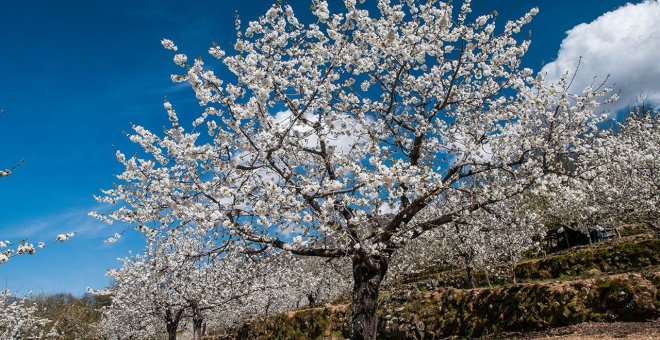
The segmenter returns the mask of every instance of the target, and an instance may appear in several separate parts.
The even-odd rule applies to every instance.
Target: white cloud
[[[451,140],[447,141],[447,149],[450,153],[452,163],[461,160],[465,157],[465,162],[488,163],[492,161],[494,153],[491,145],[488,141],[478,142],[475,137],[460,132],[456,132]]]
[[[12,240],[27,238],[30,242],[45,241],[49,241],[54,240],[57,234],[72,232],[76,233],[78,238],[96,238],[109,231],[107,225],[88,216],[88,212],[91,208],[84,208],[80,207],[45,216],[40,216],[25,220],[9,226],[3,230],[2,237]]]
[[[600,84],[610,73],[610,84],[615,83],[615,90],[621,90],[621,99],[610,109],[619,109],[635,102],[639,96],[655,104],[660,104],[660,1],[652,0],[636,4],[627,4],[617,9],[602,15],[592,22],[578,25],[567,32],[567,37],[563,40],[556,60],[546,65],[542,70],[548,72],[548,79],[553,80],[558,78],[566,72],[573,73],[581,56],[582,60],[579,70],[572,87],[577,92],[594,81],[594,76],[598,77],[595,83]]]
[[[349,154],[353,149],[355,145],[366,141],[365,132],[361,125],[354,119],[347,115],[335,115],[332,122],[326,120],[323,128],[324,132],[324,137],[328,145],[334,148],[334,152],[345,154]],[[312,127],[297,121],[292,129],[303,136],[304,146],[312,148],[318,148],[319,136],[314,132]],[[283,131],[287,129],[294,118],[292,111],[286,110],[275,113],[277,114],[272,118],[276,126]],[[305,117],[309,120],[315,122],[318,120],[318,115],[309,112]]]
[[[388,204],[390,203],[384,202],[378,207],[377,211],[377,215],[381,216],[393,214],[398,213],[400,210],[400,202],[396,201],[393,207]]]

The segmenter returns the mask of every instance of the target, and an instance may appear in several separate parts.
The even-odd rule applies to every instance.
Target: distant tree
[[[204,327],[205,315],[210,310],[222,314],[235,306],[234,300],[247,295],[254,278],[248,275],[252,272],[245,270],[239,254],[220,251],[191,229],[181,229],[177,236],[163,237],[154,235],[149,240],[144,254],[124,259],[121,269],[108,271],[115,284],[107,291],[112,297],[112,304],[104,312],[107,319],[123,318],[127,315],[134,315],[133,326],[122,329],[110,329],[120,336],[139,335],[148,329],[140,325],[157,320],[161,327],[152,328],[152,336],[165,332],[169,339],[176,339],[180,324],[187,319],[191,320],[193,340],[201,339]],[[212,252],[209,247],[214,248]]]
[[[96,326],[101,318],[101,310],[107,303],[102,296],[97,297],[89,294],[79,297],[66,293],[60,293],[56,294],[42,294],[30,297],[31,303],[35,305],[36,309],[35,315],[53,321],[57,326],[58,339],[99,339],[99,334]]]
[[[0,338],[5,339],[58,339],[58,334],[54,326],[54,322],[46,318],[38,316],[38,307],[26,297],[17,298],[5,290],[0,293]]]
[[[506,269],[515,284],[515,266],[524,253],[538,247],[539,241],[545,234],[545,228],[535,211],[525,206],[521,196],[496,203],[462,216],[461,218],[430,231],[397,251],[393,258],[393,272],[400,277],[412,272],[416,272],[438,268],[464,268],[467,287],[474,288],[476,283],[475,273],[478,270],[488,275],[489,272],[499,273],[501,269]]]
[[[605,136],[596,140],[577,157],[572,160],[572,176],[563,176],[555,182],[556,187],[547,189],[557,193],[549,197],[544,197],[545,203],[538,212],[548,220],[577,229],[588,235],[590,231],[607,224],[614,226],[624,223],[643,223],[658,230],[660,223],[660,214],[658,208],[660,204],[660,160],[657,156],[660,152],[660,124],[657,118],[657,111],[651,108],[637,108],[632,110],[622,122],[615,122],[614,129],[603,131]]]
[[[287,253],[269,256],[262,253],[248,254],[222,250],[204,241],[202,235],[192,236],[195,230],[183,229],[174,237],[152,237],[144,254],[124,259],[121,269],[109,271],[109,276],[113,279],[114,285],[101,293],[112,296],[112,304],[104,310],[103,333],[124,338],[144,336],[155,336],[166,332],[169,339],[176,339],[183,323],[189,321],[192,326],[192,339],[201,339],[208,320],[217,328],[225,328],[256,317],[284,311],[297,307],[300,300],[312,294],[320,301],[327,301],[347,291],[347,281],[345,269],[330,270],[328,265],[314,259],[301,259]],[[113,318],[115,322],[132,323],[123,327],[112,327]],[[157,327],[145,327],[149,323],[153,324],[155,319]],[[224,244],[224,249],[234,249]]]

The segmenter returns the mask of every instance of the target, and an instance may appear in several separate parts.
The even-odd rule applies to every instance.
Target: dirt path
[[[620,339],[656,339],[660,340],[660,319],[647,322],[625,322],[603,323],[596,323],[590,322],[564,327],[550,329],[545,331],[525,334],[510,334],[511,338],[526,339],[554,339],[577,340],[597,340]]]

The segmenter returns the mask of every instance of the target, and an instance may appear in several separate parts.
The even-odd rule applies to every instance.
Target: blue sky
[[[171,62],[171,53],[161,48],[160,39],[166,37],[175,41],[181,50],[191,57],[200,55],[210,59],[206,52],[213,41],[227,47],[235,35],[233,27],[235,11],[239,12],[244,22],[255,18],[269,7],[272,1],[129,1],[125,0],[89,1],[0,1],[0,107],[5,111],[0,117],[0,168],[10,167],[22,159],[27,161],[9,178],[0,178],[0,238],[17,242],[25,238],[33,242],[52,239],[60,232],[76,231],[79,235],[70,241],[41,250],[35,256],[19,256],[0,266],[0,282],[15,291],[83,293],[86,287],[103,288],[108,282],[104,275],[106,270],[119,264],[116,258],[126,256],[129,250],[139,251],[141,243],[138,233],[130,233],[118,243],[106,245],[102,241],[121,229],[104,225],[88,217],[87,212],[98,206],[91,196],[113,184],[113,175],[122,171],[114,157],[115,149],[133,150],[124,133],[133,122],[158,131],[167,123],[162,103],[166,96],[175,106],[180,115],[191,116],[200,111],[189,88],[170,83],[169,74],[181,70]],[[523,62],[536,70],[556,58],[567,31],[580,24],[591,22],[603,14],[624,5],[627,1],[613,0],[601,1],[473,0],[474,14],[484,14],[497,9],[502,19],[516,18],[532,7],[539,7],[541,11],[529,27],[532,31],[532,45]],[[292,0],[292,4],[302,17],[308,17],[310,1]]]

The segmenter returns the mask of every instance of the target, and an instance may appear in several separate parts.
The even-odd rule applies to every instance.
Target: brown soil
[[[505,335],[505,338],[520,339],[554,339],[577,340],[596,340],[619,339],[660,339],[660,319],[646,322],[625,322],[599,323],[591,322],[557,328],[553,328],[542,332],[526,333],[528,334],[513,333]]]

